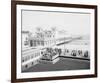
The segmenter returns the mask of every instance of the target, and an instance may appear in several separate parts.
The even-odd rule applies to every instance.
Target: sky
[[[65,31],[68,33],[66,34],[79,35],[85,35],[90,34],[90,14],[78,13],[69,13],[65,12],[67,13],[56,12],[40,11],[31,11],[23,10],[22,13],[22,30],[29,31],[33,33],[35,32],[36,28],[36,27],[40,27],[47,30],[48,28],[48,30],[52,28],[52,27],[56,27],[57,32],[58,31],[63,31],[61,32]]]

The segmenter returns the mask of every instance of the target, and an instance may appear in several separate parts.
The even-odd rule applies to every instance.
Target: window
[[[25,65],[25,68],[28,68],[28,65]]]
[[[35,55],[31,55],[31,60],[34,56]]]
[[[32,66],[34,64],[32,61]]]
[[[68,48],[66,52],[69,53],[69,52]]]

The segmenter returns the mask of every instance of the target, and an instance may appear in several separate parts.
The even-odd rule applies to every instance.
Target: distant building
[[[30,32],[28,31],[22,31],[22,48],[25,48],[29,46],[29,40]]]
[[[39,30],[39,32],[38,30],[34,36],[30,38],[30,45],[31,47],[44,46],[48,46],[55,45],[56,44],[55,37],[55,32],[52,30],[50,30],[46,31],[48,30],[42,31],[44,30]]]

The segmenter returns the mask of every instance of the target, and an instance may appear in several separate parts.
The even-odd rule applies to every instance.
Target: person
[[[58,49],[59,57],[61,55],[62,51],[61,49]]]
[[[69,53],[69,50],[67,48],[67,53]]]
[[[84,57],[88,57],[88,51],[85,51],[84,53]]]
[[[76,51],[74,50],[72,50],[71,54],[72,56],[76,56]]]
[[[78,54],[79,56],[82,55],[82,50],[78,50]]]

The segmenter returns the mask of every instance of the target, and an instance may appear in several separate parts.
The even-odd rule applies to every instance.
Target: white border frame
[[[16,15],[17,19],[16,20],[17,24],[16,22],[17,26],[16,24],[17,30],[17,37],[16,35],[17,39],[17,47],[16,54],[17,52],[16,58],[16,62],[17,60],[16,65],[17,65],[16,68],[16,72],[17,76],[16,77],[17,79],[26,78],[31,78],[44,77],[48,77],[63,76],[68,76],[81,75],[94,74],[95,67],[94,63],[95,65],[94,52],[95,54],[94,50],[95,52],[94,47],[94,40],[93,42],[94,38],[94,33],[95,35],[94,31],[95,27],[94,29],[94,19],[95,21],[94,14],[95,13],[94,9],[90,9],[78,8],[69,8],[65,7],[67,8],[59,7],[53,7],[45,6],[47,7],[43,6],[38,6],[22,5],[18,5],[17,3],[16,8],[17,17]],[[50,72],[52,71],[48,72],[50,71],[46,72],[33,72],[21,73],[21,11],[22,9],[33,10],[39,10],[54,11],[58,11],[75,12],[79,11],[78,12],[90,13],[91,17],[91,23],[90,21],[91,25],[90,23],[91,27],[91,31],[90,36],[91,36],[90,41],[91,41],[90,48],[90,55],[91,53],[90,62],[90,70],[78,70],[62,71],[54,71]]]

